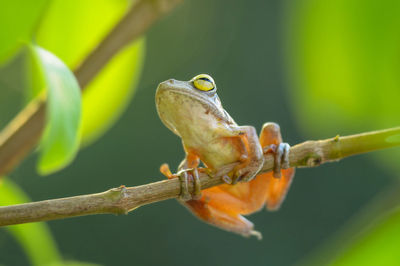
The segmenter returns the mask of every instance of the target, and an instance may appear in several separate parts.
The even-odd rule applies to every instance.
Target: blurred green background
[[[160,122],[154,104],[154,94],[158,83],[169,78],[187,80],[200,73],[208,73],[215,79],[223,105],[239,125],[252,125],[259,129],[265,121],[273,121],[280,124],[285,141],[294,144],[307,140],[380,129],[399,125],[400,100],[400,22],[398,1],[347,1],[297,0],[275,1],[202,1],[186,0],[168,15],[156,23],[145,35],[146,40],[139,59],[121,70],[138,81],[133,99],[115,125],[99,140],[81,150],[73,163],[63,170],[48,177],[39,177],[36,173],[36,154],[31,154],[8,178],[19,185],[33,201],[99,192],[121,185],[132,186],[163,180],[158,167],[165,162],[176,167],[184,156],[181,141]],[[262,210],[249,218],[265,238],[261,241],[247,239],[212,227],[199,221],[173,199],[142,207],[125,216],[99,215],[47,222],[62,258],[106,265],[282,265],[305,264],[376,265],[385,258],[386,265],[395,265],[400,259],[395,248],[400,236],[397,189],[399,148],[355,157],[313,169],[298,169],[293,185],[280,211],[271,213]],[[0,127],[4,126],[23,106],[26,84],[21,78],[24,74],[24,56],[23,52],[0,69]],[[10,231],[0,228],[0,265],[29,265],[29,259]],[[65,61],[69,53],[74,53],[75,42],[45,40],[52,34],[60,34],[54,23],[53,26],[38,32],[35,40]],[[90,12],[95,12],[93,29],[84,32],[96,31],[96,24],[108,19],[116,19],[103,10],[92,9],[93,1],[82,1],[81,16],[63,8],[66,26],[81,27],[80,21]],[[103,90],[110,95],[114,94],[113,77],[118,88],[124,77],[112,76]],[[126,1],[118,1],[115,14],[121,14],[126,6]],[[71,58],[67,65],[74,66],[80,60]],[[138,69],[142,58],[144,63],[140,78]],[[95,113],[101,113],[101,106],[93,107]]]

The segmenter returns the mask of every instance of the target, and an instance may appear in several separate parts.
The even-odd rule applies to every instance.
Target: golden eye
[[[215,87],[215,83],[212,77],[206,74],[201,74],[196,76],[190,81],[192,81],[195,87],[196,88],[202,91],[209,91],[214,89]]]

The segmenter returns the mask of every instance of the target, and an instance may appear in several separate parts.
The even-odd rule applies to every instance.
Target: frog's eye
[[[215,89],[215,83],[212,77],[206,74],[201,74],[196,76],[191,80],[193,83],[194,87],[202,91],[209,91]]]

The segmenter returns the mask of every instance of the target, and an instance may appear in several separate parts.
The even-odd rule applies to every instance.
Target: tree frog
[[[186,155],[179,167],[177,174],[172,174],[167,164],[163,164],[159,170],[169,178],[181,178],[181,192],[180,201],[201,220],[225,230],[240,234],[247,237],[253,235],[261,239],[261,234],[253,229],[253,224],[241,215],[250,214],[259,210],[265,205],[270,210],[275,210],[279,208],[291,184],[294,174],[294,168],[289,168],[289,145],[282,142],[279,125],[272,123],[264,124],[259,139],[253,126],[238,126],[228,113],[223,108],[216,92],[217,88],[212,76],[200,74],[188,81],[182,81],[170,79],[159,84],[156,94],[156,105],[159,116],[165,126],[181,138]],[[219,175],[218,170],[227,165],[232,165],[232,170],[221,177],[227,183],[201,191],[198,175],[198,171],[205,171],[212,175]],[[256,175],[264,164],[264,153],[275,153],[275,166],[273,172]],[[187,187],[188,182],[193,182],[194,191],[190,193]],[[198,168],[201,161],[206,168]]]

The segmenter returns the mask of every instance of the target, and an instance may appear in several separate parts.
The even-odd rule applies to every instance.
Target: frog
[[[290,148],[289,144],[283,142],[279,125],[272,122],[265,123],[258,137],[254,126],[239,126],[224,108],[217,94],[217,87],[213,78],[207,74],[200,74],[187,81],[168,79],[158,85],[155,98],[157,113],[164,125],[180,138],[185,152],[185,157],[178,167],[177,173],[173,174],[167,164],[161,165],[160,170],[167,178],[179,178],[181,192],[178,200],[196,216],[203,221],[224,230],[239,234],[246,237],[254,236],[261,240],[262,234],[254,229],[254,224],[243,216],[251,214],[260,210],[265,206],[269,210],[278,210],[286,196],[293,180],[295,169],[289,166],[289,156]],[[199,178],[199,171],[212,176],[220,176],[224,182],[220,185],[202,190]],[[264,155],[268,153],[272,153],[275,159],[273,171],[266,173],[260,173],[264,163]],[[188,188],[191,181],[194,189],[190,192]]]

